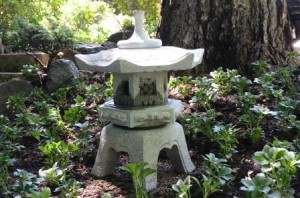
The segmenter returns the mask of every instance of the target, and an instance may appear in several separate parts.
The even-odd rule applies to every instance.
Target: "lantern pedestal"
[[[128,152],[131,162],[147,162],[150,168],[157,169],[157,162],[159,154],[162,149],[166,149],[166,153],[176,171],[183,173],[187,173],[193,171],[195,168],[190,158],[187,147],[183,129],[181,125],[175,122],[160,127],[156,127],[145,129],[132,129],[111,124],[107,125],[102,131],[96,160],[92,170],[92,174],[97,177],[102,177],[113,173],[119,157],[119,152]],[[157,172],[146,177],[144,183],[145,190],[151,190],[157,187]]]

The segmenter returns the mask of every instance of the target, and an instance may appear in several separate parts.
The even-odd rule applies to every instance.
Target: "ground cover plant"
[[[192,160],[196,166],[196,170],[189,174],[175,173],[164,152],[161,151],[158,164],[158,187],[150,192],[144,191],[141,184],[142,178],[154,172],[143,162],[135,164],[130,163],[130,156],[122,152],[118,165],[113,175],[99,179],[91,177],[90,172],[94,161],[102,127],[107,124],[98,120],[97,108],[112,96],[112,79],[107,74],[99,73],[81,72],[81,78],[75,80],[73,86],[61,88],[51,94],[37,86],[28,97],[15,96],[8,99],[7,105],[11,112],[9,116],[0,116],[0,197],[48,197],[52,196],[65,197],[220,197],[300,197],[300,159],[299,82],[298,76],[300,71],[292,61],[289,65],[278,67],[272,66],[263,61],[253,63],[253,67],[260,65],[264,71],[249,77],[241,75],[237,70],[225,70],[220,68],[207,75],[195,77],[185,76],[171,76],[169,84],[169,97],[179,99],[185,104],[185,109],[177,120],[183,125]]]

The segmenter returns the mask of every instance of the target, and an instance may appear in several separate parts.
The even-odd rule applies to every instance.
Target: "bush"
[[[91,0],[84,0],[80,1],[76,0],[55,0],[49,1],[38,0],[34,1],[0,1],[0,7],[5,9],[0,11],[0,17],[1,18],[0,25],[0,38],[3,38],[4,45],[7,46],[15,43],[15,34],[13,34],[18,27],[14,22],[18,16],[19,17],[28,22],[37,26],[41,26],[48,31],[53,31],[53,24],[57,27],[67,27],[72,33],[73,31],[75,41],[80,41],[96,43],[100,43],[104,41],[110,32],[108,29],[103,28],[101,23],[108,14],[113,12],[104,0],[95,1]],[[12,51],[7,49],[6,51]]]
[[[52,62],[52,60],[59,56],[57,55],[64,50],[73,47],[73,33],[66,27],[60,26],[56,26],[56,24],[52,24],[51,28],[47,29],[39,25],[36,25],[19,18],[16,20],[17,28],[15,34],[15,49],[23,50],[28,51],[41,51],[49,55],[49,60],[48,64]]]
[[[101,23],[108,13],[112,11],[104,1],[97,1],[87,0],[83,1],[73,0],[68,0],[65,4],[60,7],[61,14],[59,18],[56,19],[56,23],[61,25],[65,25],[70,28],[70,30],[74,32],[74,37],[75,41],[81,41],[95,43],[101,43],[107,38],[110,31],[101,26]],[[43,22],[46,27],[49,23],[49,20],[44,20]]]

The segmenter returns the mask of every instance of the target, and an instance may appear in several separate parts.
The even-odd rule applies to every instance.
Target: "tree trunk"
[[[291,30],[288,17],[286,0],[163,0],[161,13],[162,17],[159,33],[164,45],[171,45],[190,49],[197,48],[205,48],[204,64],[197,68],[199,72],[208,71],[217,68],[221,66],[227,68],[236,68],[245,73],[249,72],[251,62],[258,60],[269,60],[274,64],[281,64],[285,62],[286,55],[291,48],[292,38]]]

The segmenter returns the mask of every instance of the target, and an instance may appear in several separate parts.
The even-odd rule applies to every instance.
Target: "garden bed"
[[[192,160],[196,168],[190,175],[197,178],[203,183],[203,176],[214,179],[223,179],[225,184],[221,186],[211,197],[245,197],[245,191],[241,190],[247,177],[254,179],[257,174],[262,172],[273,181],[268,183],[265,192],[270,194],[285,189],[280,193],[287,193],[292,192],[294,197],[300,197],[300,173],[298,169],[292,170],[293,164],[287,169],[281,162],[285,160],[284,156],[278,157],[279,167],[274,168],[275,173],[271,174],[260,166],[258,160],[252,157],[259,155],[258,151],[267,152],[266,144],[273,148],[277,148],[287,154],[291,152],[299,153],[300,114],[299,95],[299,69],[295,66],[273,68],[269,71],[267,62],[258,61],[253,65],[259,65],[260,70],[254,76],[246,78],[241,76],[234,70],[223,71],[220,69],[206,76],[196,78],[188,77],[172,77],[169,84],[170,88],[169,97],[182,100],[185,105],[183,113],[178,119],[185,129],[187,142]],[[53,93],[48,93],[40,89],[35,89],[28,98],[11,98],[8,103],[9,107],[14,114],[9,121],[1,117],[0,131],[2,172],[9,175],[0,178],[7,188],[9,198],[18,194],[28,195],[34,191],[38,192],[47,187],[51,190],[52,196],[71,197],[100,197],[105,193],[109,193],[114,197],[134,197],[134,188],[131,179],[121,167],[130,163],[130,159],[126,153],[122,153],[114,174],[100,179],[92,177],[90,173],[95,158],[102,127],[108,123],[98,122],[97,107],[112,95],[111,81],[108,74],[83,72],[83,79],[76,80],[76,87],[62,88]],[[150,193],[154,197],[168,198],[175,197],[177,193],[171,187],[180,179],[184,180],[188,175],[176,173],[162,150],[158,160],[158,187]],[[222,163],[233,177],[213,176],[207,172],[209,162],[207,154],[213,153],[217,158],[227,160]],[[291,181],[279,188],[279,182],[273,178],[279,171],[288,171],[291,176]],[[25,189],[22,183],[19,169],[23,169],[27,173],[26,181],[32,181]],[[197,184],[192,180],[191,194],[195,197],[203,197],[198,192]],[[46,177],[43,171],[52,169],[55,173],[52,178]],[[297,159],[294,167],[299,167]],[[3,172],[5,167],[8,167],[7,172]]]

